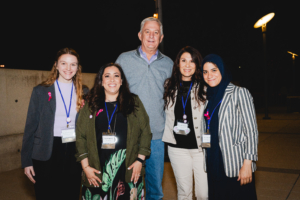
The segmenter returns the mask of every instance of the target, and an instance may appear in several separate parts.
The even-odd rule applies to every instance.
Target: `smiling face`
[[[151,51],[155,51],[157,50],[159,45],[163,38],[163,34],[162,36],[161,33],[160,27],[158,22],[154,21],[147,21],[144,25],[144,26],[141,32],[138,33],[138,36],[141,41],[142,49],[145,52]]]
[[[191,54],[187,52],[186,52],[182,54],[179,61],[179,66],[182,77],[182,81],[191,81],[192,79],[193,74],[194,74],[196,69],[196,65],[192,58]]]
[[[214,64],[210,62],[206,62],[203,67],[203,76],[206,83],[211,87],[216,87],[221,82],[222,78],[222,76],[220,72],[218,67]]]
[[[106,100],[110,100],[114,101],[117,99],[119,92],[119,90],[122,84],[121,74],[118,68],[114,66],[109,66],[111,67],[106,67],[103,73],[102,78],[102,85],[104,88],[105,92]]]
[[[62,55],[61,55],[56,63],[57,69],[59,73],[58,81],[66,83],[68,83],[72,82],[72,79],[73,77],[76,73],[78,69],[78,60],[76,57],[76,56],[69,54],[64,54]]]

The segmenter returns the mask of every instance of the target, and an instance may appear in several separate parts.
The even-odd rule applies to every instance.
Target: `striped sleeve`
[[[258,160],[257,150],[258,142],[258,131],[256,117],[255,110],[253,102],[253,98],[250,93],[246,88],[240,88],[239,91],[239,106],[243,121],[243,128],[245,135],[245,139],[244,158],[246,159],[256,161]]]

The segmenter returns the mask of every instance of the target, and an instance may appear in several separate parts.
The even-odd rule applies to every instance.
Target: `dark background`
[[[271,12],[275,12],[275,16],[267,25],[268,68],[270,104],[275,105],[285,103],[281,99],[283,93],[288,94],[292,86],[293,76],[298,80],[300,57],[296,57],[296,71],[292,70],[292,56],[286,52],[291,51],[300,55],[299,39],[300,33],[299,23],[300,13],[296,1],[280,1],[280,3],[261,1],[241,1],[233,3],[228,1],[172,0],[162,0],[164,35],[164,53],[174,60],[179,50],[183,47],[189,45],[198,49],[203,57],[211,53],[219,54],[233,73],[233,81],[242,86],[247,87],[255,98],[257,107],[263,105],[264,81],[265,74],[264,69],[262,33],[261,28],[255,29],[253,27],[256,21],[263,16]],[[79,53],[84,72],[96,73],[101,65],[115,61],[120,53],[134,49],[140,44],[137,35],[140,28],[140,22],[145,18],[153,15],[155,11],[155,2],[151,0],[110,0],[94,2],[61,1],[57,4],[53,1],[40,1],[40,3],[33,3],[25,1],[8,3],[4,2],[0,3],[0,64],[4,64],[6,68],[20,69],[51,70],[56,52],[63,47],[72,47]]]

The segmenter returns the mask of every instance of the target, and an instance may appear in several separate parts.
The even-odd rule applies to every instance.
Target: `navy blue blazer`
[[[28,110],[26,123],[24,132],[22,148],[21,155],[21,159],[22,167],[24,168],[32,165],[32,159],[43,161],[46,161],[50,159],[52,152],[54,133],[53,134],[55,113],[56,107],[55,88],[54,84],[48,87],[39,85],[33,88]],[[49,91],[52,97],[49,101]]]

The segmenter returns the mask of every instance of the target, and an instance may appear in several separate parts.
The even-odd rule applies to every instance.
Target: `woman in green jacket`
[[[80,161],[84,172],[83,177],[82,199],[101,199],[118,199],[140,199],[144,197],[143,188],[143,182],[142,178],[144,174],[143,164],[146,156],[150,156],[150,147],[152,135],[149,124],[149,118],[141,101],[138,96],[130,93],[128,84],[122,68],[117,64],[111,63],[101,67],[95,79],[95,83],[88,96],[88,101],[80,112],[76,127],[76,133],[77,161]]]

